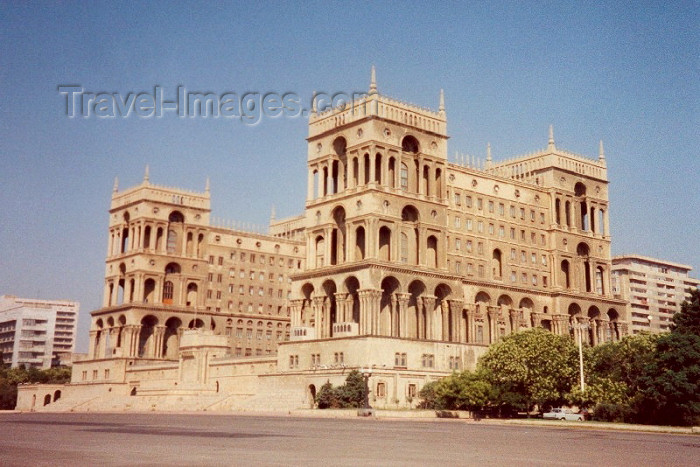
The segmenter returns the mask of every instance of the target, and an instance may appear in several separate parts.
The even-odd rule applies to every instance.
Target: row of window
[[[234,306],[233,301],[229,301],[227,307],[228,310],[233,312],[236,311],[240,313],[246,313],[251,314],[255,311],[259,314],[265,313],[265,308],[263,304],[258,304],[256,309],[252,303],[245,304],[239,301],[237,310]],[[286,316],[290,316],[290,311],[288,307],[284,307],[280,305],[267,304],[267,314],[270,315],[274,314],[281,315],[286,314]],[[215,307],[215,312],[221,312],[221,307]],[[212,307],[207,305],[206,310],[208,311],[212,311]]]
[[[285,267],[285,258],[281,257],[277,259],[273,256],[265,257],[267,256],[261,254],[241,252],[240,253],[232,252],[230,254],[230,260],[234,262],[240,260],[240,262],[244,262],[248,259],[249,262],[254,264],[257,262],[262,265],[267,264],[272,267],[276,264],[280,267]],[[291,269],[295,268],[295,262],[296,264],[296,269],[301,269],[301,261],[293,258],[287,258],[286,263],[288,268]],[[216,257],[210,254],[209,259],[209,264],[214,265],[215,263],[221,266],[224,264],[224,257],[220,256]]]
[[[249,356],[253,356],[253,348],[245,348],[245,350],[240,347],[236,347],[235,352],[235,357]],[[255,356],[271,355],[276,354],[276,350],[256,348],[255,351]]]
[[[524,242],[528,241],[527,231],[524,229],[519,229],[519,235],[515,227],[510,227],[508,236],[510,240]],[[499,238],[506,238],[506,227],[503,225],[499,225],[497,231],[495,224],[489,222],[487,230],[489,235],[494,236],[497,234]],[[473,222],[471,218],[464,218],[464,224],[466,231],[473,231]],[[537,244],[538,237],[536,231],[530,231],[529,238],[530,243]],[[461,229],[462,223],[462,217],[454,217],[454,229]],[[483,221],[479,220],[477,223],[477,233],[483,234],[485,225]],[[546,243],[546,236],[543,234],[539,234],[539,243],[544,246]]]
[[[285,298],[284,293],[282,289],[277,289],[276,294],[274,288],[268,288],[267,296],[271,298],[276,298],[281,299]],[[215,291],[215,295],[213,290],[209,289],[207,292],[207,298],[210,299],[214,298],[214,294],[217,300],[220,300],[222,297],[222,291],[220,290]],[[252,296],[256,295],[256,291],[254,286],[248,286],[248,295]],[[264,287],[258,287],[257,291],[257,295],[261,297],[265,296],[265,291]],[[239,295],[245,295],[245,285],[239,285],[238,290]],[[234,287],[231,283],[228,288],[229,293],[234,293]],[[287,299],[290,295],[290,292],[287,292]]]
[[[98,380],[99,370],[95,369],[96,370],[92,370],[92,380]],[[108,369],[104,369],[104,379],[106,380],[110,379],[110,370]],[[87,381],[88,373],[87,369],[86,371],[85,369],[82,373],[81,377],[82,381]]]
[[[505,204],[501,203],[496,204],[493,200],[487,200],[486,206],[489,213],[495,213],[497,209],[499,216],[505,217],[506,213]],[[521,220],[525,220],[528,214],[526,208],[522,207],[518,208],[510,203],[508,210],[511,218],[519,217]],[[468,195],[464,195],[464,207],[470,210],[473,206],[472,196]],[[458,192],[454,192],[454,206],[462,206],[462,195]],[[484,200],[480,197],[476,197],[476,206],[477,210],[484,210]],[[533,222],[535,222],[538,216],[537,210],[529,209],[529,219]],[[539,215],[540,223],[545,224],[545,213],[540,210]]]

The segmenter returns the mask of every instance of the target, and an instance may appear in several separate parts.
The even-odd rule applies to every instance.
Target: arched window
[[[402,148],[403,152],[410,153],[419,153],[419,143],[417,139],[410,135],[408,135],[403,138],[402,143]]]
[[[409,259],[409,239],[407,234],[402,232],[401,234],[400,251],[400,261],[403,263],[408,263]]]
[[[163,303],[166,304],[172,304],[173,302],[174,288],[173,282],[169,281],[165,281],[164,283],[163,290]]]
[[[436,236],[429,236],[427,240],[427,267],[437,268],[438,264],[438,242]]]
[[[177,241],[177,233],[173,230],[168,230],[167,241],[167,252],[170,253],[175,253],[176,249]]]
[[[315,260],[317,269],[324,266],[325,243],[323,236],[317,236],[315,242],[315,250],[316,258]]]
[[[379,229],[379,259],[387,261],[391,261],[391,231],[388,227],[384,226]]]
[[[601,295],[605,294],[604,283],[604,279],[603,268],[599,266],[596,270],[596,292]]]
[[[494,279],[502,279],[502,252],[498,249],[494,249],[492,257],[492,271]]]
[[[390,156],[388,163],[387,185],[391,187],[392,188],[396,188],[395,179],[395,169],[396,171],[395,162],[395,158],[391,157]]]
[[[144,249],[149,249],[150,247],[151,227],[152,226],[146,226],[144,230],[144,236],[143,245]]]
[[[400,170],[400,186],[402,190],[407,191],[408,189],[408,168],[406,164],[405,163],[401,163]]]
[[[197,285],[194,283],[189,283],[187,289],[187,299],[186,304],[187,306],[191,306],[193,307],[197,305],[197,301],[198,289]]]
[[[355,247],[355,260],[363,260],[365,257],[365,228],[361,226],[356,229],[356,233],[355,238],[356,238]]]
[[[561,225],[561,203],[560,199],[557,198],[555,201],[555,215],[556,223],[557,225]]]
[[[571,227],[571,205],[570,201],[566,201],[565,204],[565,218],[567,227]]]
[[[563,260],[561,263],[561,283],[560,285],[564,288],[569,289],[570,287],[570,277],[569,264],[568,260]]]

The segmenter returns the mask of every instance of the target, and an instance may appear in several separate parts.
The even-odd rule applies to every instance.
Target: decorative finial
[[[603,142],[604,141],[600,140],[599,145],[599,161],[601,162],[605,162],[605,158]]]
[[[375,66],[373,65],[372,64],[371,71],[371,76],[369,94],[373,94],[377,93],[376,74]]]
[[[148,184],[149,182],[149,165],[146,165],[145,168],[144,178],[143,180],[144,184]]]
[[[312,114],[316,114],[317,113],[316,102],[316,92],[314,89],[312,96],[312,108],[311,110]]]
[[[276,212],[275,207],[276,206],[272,205],[271,210],[270,220],[271,222],[275,220],[276,218]]]
[[[548,149],[551,150],[555,149],[554,134],[553,129],[553,125],[550,124],[549,128],[549,132]]]
[[[442,89],[440,89],[439,106],[439,112],[445,112],[444,92],[444,90]]]
[[[115,193],[118,192],[118,177],[115,177],[113,188],[113,192]]]
[[[490,168],[492,164],[492,159],[490,142],[488,143],[487,144],[487,149],[486,164],[486,168]]]
[[[210,181],[209,177],[206,178],[205,187],[205,193],[208,194],[210,193]]]

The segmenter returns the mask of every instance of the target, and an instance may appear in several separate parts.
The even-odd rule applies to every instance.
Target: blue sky
[[[293,92],[308,101],[314,90],[332,92],[367,91],[370,66],[375,63],[380,93],[435,109],[441,87],[445,90],[451,158],[456,151],[484,158],[489,141],[495,161],[546,147],[548,126],[553,123],[557,146],[594,158],[603,139],[609,168],[613,254],[640,253],[700,267],[698,215],[700,211],[699,114],[699,2],[472,2],[431,5],[420,2],[338,2],[144,3],[96,2],[2,2],[0,11],[0,292],[30,297],[80,300],[79,350],[86,350],[89,311],[100,307],[107,240],[107,212],[114,176],[123,188],[141,182],[145,165],[150,164],[151,182],[202,191],[207,177],[211,178],[212,216],[265,225],[274,204],[279,218],[301,213],[305,199],[306,119],[302,118],[264,118],[255,126],[233,119],[178,118],[173,112],[158,118],[67,118],[59,85],[76,84],[88,91],[126,94],[152,91],[159,84],[168,99],[176,96],[177,86],[220,94],[227,92]]]

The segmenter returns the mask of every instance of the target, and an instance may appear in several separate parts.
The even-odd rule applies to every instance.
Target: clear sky
[[[101,306],[110,194],[116,176],[122,189],[140,183],[146,163],[150,165],[151,183],[202,191],[210,176],[213,217],[265,225],[274,204],[278,218],[302,213],[306,190],[306,118],[298,117],[263,118],[255,126],[230,118],[180,118],[173,112],[146,118],[131,114],[125,118],[66,117],[66,96],[58,93],[59,85],[78,85],[88,92],[118,93],[121,97],[162,88],[166,99],[174,100],[178,87],[216,93],[295,93],[306,104],[315,90],[331,93],[368,90],[370,65],[376,65],[379,93],[436,110],[440,88],[445,88],[450,158],[456,151],[483,158],[490,141],[495,161],[546,147],[548,126],[553,123],[557,146],[595,159],[600,138],[604,141],[610,180],[610,219],[614,254],[637,253],[700,267],[699,60],[700,2],[568,2],[414,2],[250,2],[232,3],[0,2],[0,292],[30,297],[81,301],[78,349],[86,352],[89,312]]]

